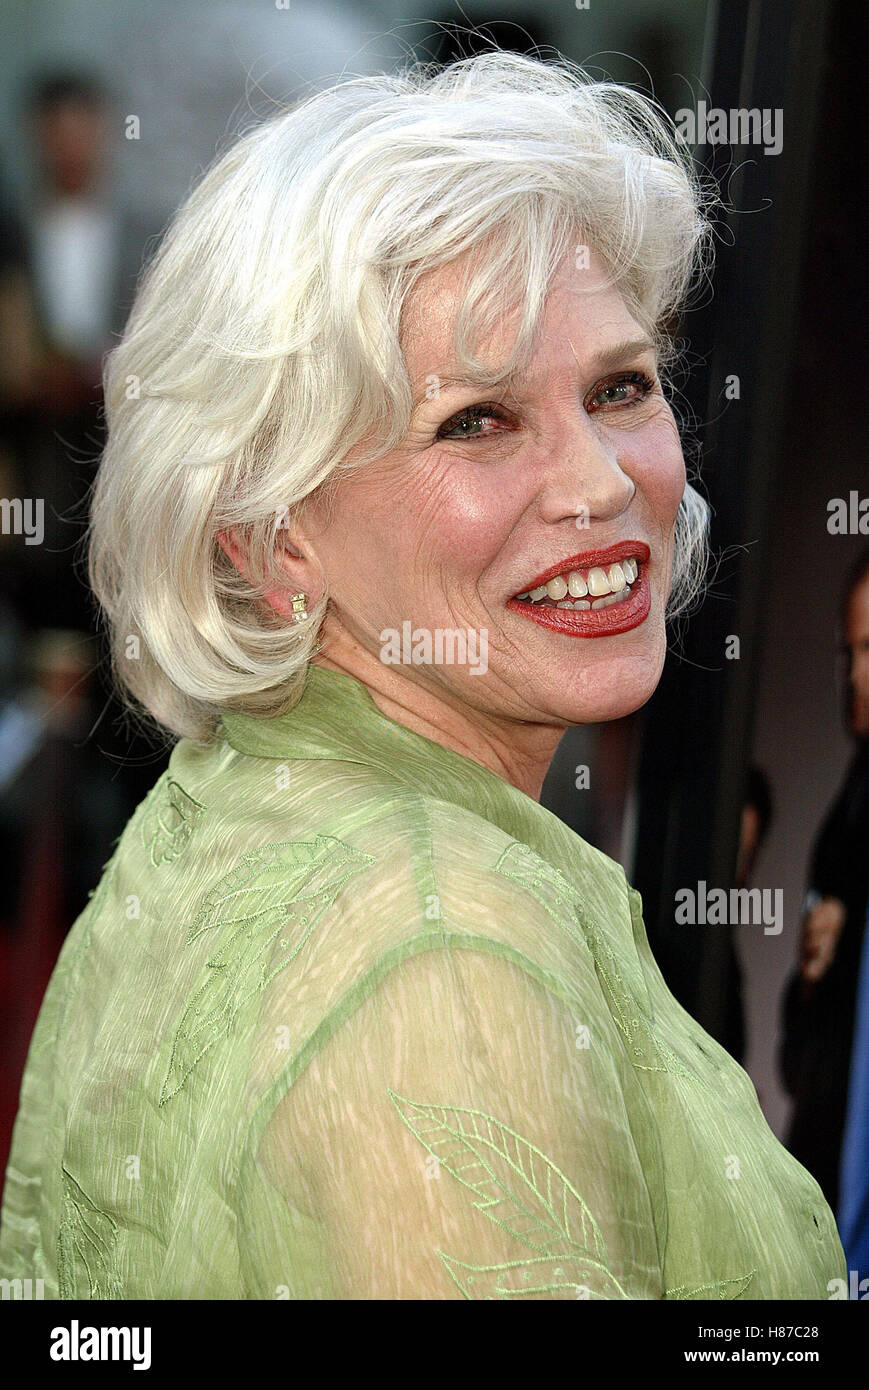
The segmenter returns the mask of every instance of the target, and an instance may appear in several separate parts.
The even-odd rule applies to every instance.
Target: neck
[[[538,802],[545,777],[557,747],[567,726],[555,726],[494,715],[463,702],[459,693],[445,688],[435,690],[401,674],[399,668],[387,665],[343,635],[332,641],[312,659],[314,664],[351,676],[365,685],[375,704],[385,716],[426,738],[476,761]]]

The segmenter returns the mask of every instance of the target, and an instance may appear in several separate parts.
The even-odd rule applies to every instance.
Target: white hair
[[[262,584],[288,584],[275,556],[276,525],[288,523],[313,491],[347,474],[347,453],[370,438],[375,443],[351,465],[358,468],[401,443],[410,424],[411,386],[402,350],[402,309],[419,276],[468,252],[473,269],[455,334],[458,353],[478,373],[467,335],[490,333],[512,303],[523,311],[508,371],[526,358],[556,265],[577,243],[593,248],[614,276],[630,310],[669,358],[666,327],[685,298],[709,238],[702,191],[688,156],[656,103],[627,87],[594,81],[567,60],[548,61],[495,50],[447,66],[411,63],[398,73],[351,78],[316,94],[245,133],[212,167],[177,213],[141,285],[122,340],[106,358],[105,393],[108,439],[92,494],[89,539],[89,580],[107,616],[114,676],[130,706],[173,734],[209,743],[223,710],[281,714],[297,699],[328,603],[328,594],[300,624],[281,619],[260,598]],[[677,518],[670,615],[683,610],[703,583],[707,506],[689,485]],[[251,581],[241,578],[216,537],[230,528],[244,539]]]

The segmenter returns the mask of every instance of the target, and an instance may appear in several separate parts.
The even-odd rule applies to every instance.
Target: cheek
[[[324,520],[321,542],[332,589],[345,595],[357,588],[362,575],[369,603],[376,594],[407,603],[411,594],[415,608],[443,589],[475,582],[481,571],[495,559],[509,530],[509,506],[493,485],[493,473],[462,465],[454,459],[434,458],[426,469],[414,468],[413,461],[400,460],[389,468],[368,471],[342,492]]]
[[[509,492],[502,475],[501,486],[496,486],[494,472],[457,466],[454,462],[445,476],[429,475],[423,488],[408,504],[409,529],[413,536],[417,565],[426,568],[437,564],[442,572],[455,576],[480,574],[499,554],[514,522]]]
[[[687,480],[683,453],[675,422],[670,415],[661,419],[645,433],[642,441],[638,441],[631,472],[638,489],[642,493],[656,520],[665,530],[670,530],[674,525]]]

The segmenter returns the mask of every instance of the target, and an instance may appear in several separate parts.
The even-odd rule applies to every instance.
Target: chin
[[[610,721],[628,716],[643,707],[653,695],[660,681],[666,655],[666,639],[662,624],[659,634],[644,634],[643,641],[636,641],[621,650],[597,654],[597,659],[584,665],[579,672],[565,673],[564,690],[572,690],[572,697],[566,701],[565,717],[570,716],[569,722],[580,724]]]
[[[638,683],[634,690],[623,691],[609,698],[604,698],[594,702],[585,701],[575,702],[564,713],[564,722],[571,725],[582,725],[608,722],[627,717],[643,707],[651,697],[657,685],[656,682]]]

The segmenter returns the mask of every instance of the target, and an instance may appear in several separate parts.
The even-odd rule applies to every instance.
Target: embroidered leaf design
[[[633,1064],[641,1069],[666,1072],[696,1079],[695,1075],[655,1034],[648,1019],[622,978],[615,955],[602,932],[592,925],[586,933],[616,1022],[628,1042]]]
[[[195,827],[206,808],[193,797],[174,779],[166,775],[150,800],[142,821],[141,832],[143,845],[149,850],[151,861],[156,867],[162,862],[172,862],[185,850]]]
[[[273,843],[251,851],[207,893],[187,935],[188,945],[209,930],[219,934],[199,983],[190,996],[174,1036],[169,1064],[160,1099],[161,1106],[179,1091],[206,1052],[231,1030],[236,1014],[248,999],[265,988],[300,952],[316,924],[351,876],[376,860],[358,851],[331,836],[317,836],[313,841]]]
[[[110,1267],[119,1228],[112,1217],[97,1208],[63,1166],[63,1188],[62,1210],[57,1239],[58,1289],[60,1298],[66,1300],[87,1297],[91,1299],[112,1299],[121,1297],[121,1290]],[[80,1288],[82,1273],[87,1281],[87,1293]]]
[[[580,1299],[601,1300],[627,1297],[608,1269],[602,1264],[580,1256],[554,1256],[489,1266],[466,1264],[439,1252],[441,1260],[466,1298],[475,1300],[526,1297],[565,1291]]]
[[[469,1266],[438,1251],[443,1264],[468,1298],[518,1296],[540,1290],[539,1280],[548,1280],[544,1288],[582,1286],[585,1277],[596,1280],[599,1297],[627,1298],[611,1271],[604,1240],[592,1214],[570,1182],[541,1150],[486,1112],[462,1107],[421,1104],[388,1089],[389,1097],[405,1125],[450,1174],[476,1196],[472,1205],[532,1253],[534,1257],[496,1266]],[[479,1288],[493,1290],[480,1295]],[[471,1289],[479,1278],[478,1289]]]
[[[733,1300],[741,1298],[757,1271],[753,1270],[747,1275],[705,1284],[689,1289],[685,1285],[666,1291],[664,1299],[683,1300],[708,1300],[717,1298],[721,1300]]]
[[[514,840],[502,852],[496,865],[496,871],[521,883],[529,889],[549,912],[572,932],[576,893],[572,885],[558,869],[544,860],[527,845]]]
[[[695,1074],[655,1034],[644,1010],[624,980],[614,953],[604,933],[578,902],[575,889],[559,870],[542,859],[528,845],[513,841],[502,853],[496,865],[496,871],[518,883],[534,895],[549,914],[571,935],[575,936],[578,924],[594,959],[596,970],[614,1020],[626,1040],[633,1065],[641,1070],[662,1071],[695,1079]]]
[[[206,895],[189,929],[187,941],[191,942],[208,930],[265,921],[281,916],[296,900],[303,901],[329,891],[334,897],[349,877],[376,861],[374,857],[359,851],[332,836],[317,835],[313,840],[271,843],[247,852],[236,866],[220,879]]]

